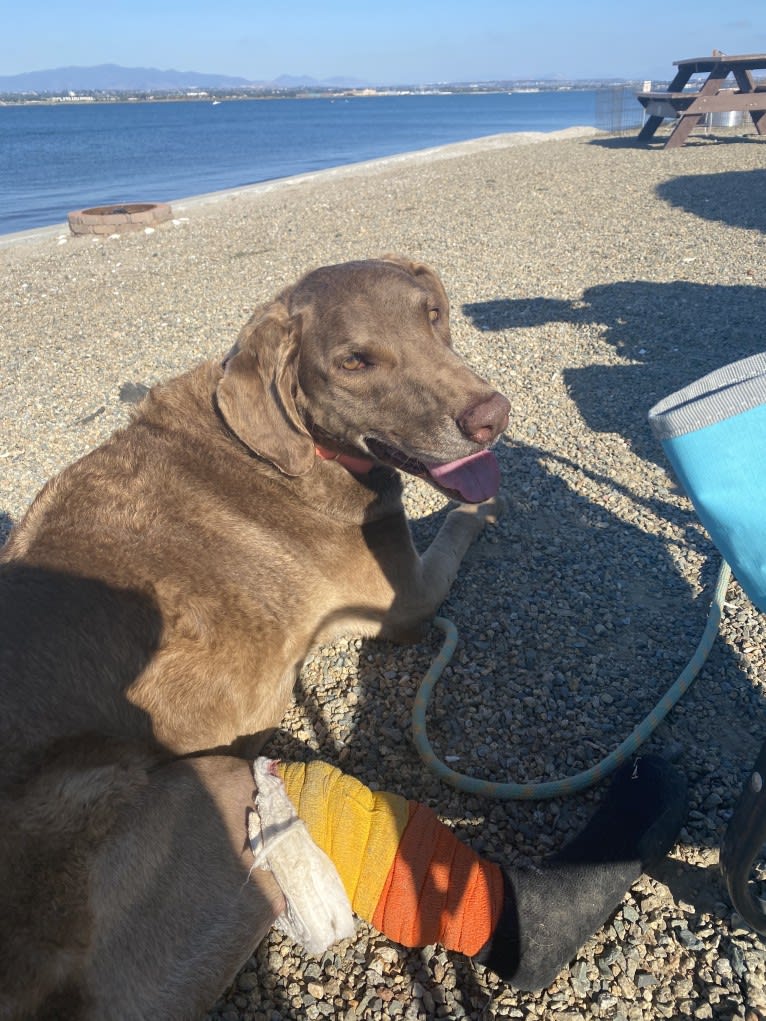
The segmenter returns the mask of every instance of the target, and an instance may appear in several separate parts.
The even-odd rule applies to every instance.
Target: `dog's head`
[[[218,403],[225,420],[242,442],[288,475],[302,475],[313,469],[317,443],[341,454],[365,458],[420,475],[447,492],[468,499],[484,499],[490,481],[478,482],[487,465],[473,455],[486,450],[508,423],[509,402],[470,370],[451,347],[448,298],[437,274],[427,266],[393,256],[318,268],[284,291],[275,302],[255,313],[241,332],[218,387]],[[465,473],[473,475],[473,484],[456,484]]]

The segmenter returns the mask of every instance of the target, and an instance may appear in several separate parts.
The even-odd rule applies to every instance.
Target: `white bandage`
[[[286,909],[276,920],[275,925],[313,954],[320,954],[336,941],[353,936],[355,931],[354,920],[349,900],[340,878],[331,860],[313,841],[303,821],[299,819],[288,797],[281,779],[275,774],[272,761],[260,756],[254,763],[253,770],[257,791],[255,801],[257,808],[249,813],[248,834],[255,861],[255,867],[271,871],[285,898]]]

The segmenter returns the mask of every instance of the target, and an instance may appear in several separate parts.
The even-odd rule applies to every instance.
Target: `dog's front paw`
[[[496,496],[476,504],[460,503],[449,513],[471,519],[480,531],[487,525],[495,525],[507,510],[507,500],[500,491]]]
[[[499,491],[495,496],[477,505],[476,508],[485,524],[491,525],[495,525],[506,512],[508,508],[508,502],[503,492]]]

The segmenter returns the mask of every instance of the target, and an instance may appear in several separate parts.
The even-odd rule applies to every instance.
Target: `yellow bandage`
[[[324,762],[315,761],[311,763],[279,763],[277,770],[283,781],[289,797],[314,840],[334,862],[356,914],[368,920],[372,919],[409,818],[409,803],[399,795],[383,792],[373,792],[359,781]]]

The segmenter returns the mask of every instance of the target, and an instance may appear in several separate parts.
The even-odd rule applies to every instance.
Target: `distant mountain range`
[[[355,79],[339,77],[319,81],[310,77],[283,75],[273,81],[251,81],[246,78],[194,71],[161,70],[154,68],[128,68],[113,64],[85,67],[74,66],[28,72],[12,75],[0,75],[0,93],[18,93],[117,92],[156,92],[201,89],[220,89],[268,87],[284,88],[337,87],[343,88],[363,86],[365,83]]]

